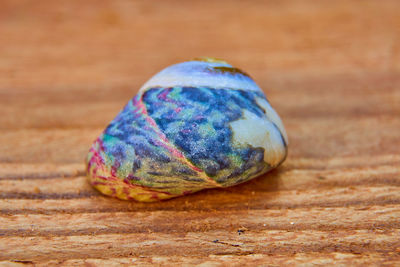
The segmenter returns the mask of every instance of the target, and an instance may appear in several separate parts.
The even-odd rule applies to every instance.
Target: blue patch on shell
[[[250,146],[239,147],[232,144],[232,130],[229,123],[242,117],[244,108],[260,117],[265,117],[265,111],[256,103],[256,98],[265,98],[262,92],[225,89],[182,87],[174,87],[172,88],[153,88],[146,91],[143,96],[143,101],[146,106],[148,113],[154,120],[170,141],[182,151],[184,155],[195,165],[204,170],[210,176],[220,183],[224,183],[228,180],[237,182],[249,178],[245,176],[239,177],[247,170],[254,168],[255,173],[267,167],[263,158],[264,148],[254,148]],[[227,169],[231,169],[228,174],[220,172]]]

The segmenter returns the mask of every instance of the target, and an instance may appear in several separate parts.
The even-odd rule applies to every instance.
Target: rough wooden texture
[[[0,7],[0,264],[81,265],[155,264],[256,265],[311,264],[394,265],[400,263],[400,1],[158,1],[3,1]],[[286,125],[290,140],[289,157],[283,165],[269,174],[242,185],[222,190],[211,190],[161,203],[147,204],[121,201],[100,196],[85,181],[83,160],[91,143],[146,79],[166,65],[203,55],[223,58],[249,72],[264,90]]]

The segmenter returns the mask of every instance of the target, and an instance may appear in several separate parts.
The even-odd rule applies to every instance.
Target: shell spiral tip
[[[198,57],[193,59],[193,61],[198,61],[211,63],[215,63],[228,64],[227,62],[221,59],[216,58],[212,57],[208,57],[204,56],[205,57]]]

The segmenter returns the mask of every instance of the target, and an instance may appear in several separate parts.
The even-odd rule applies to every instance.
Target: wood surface
[[[93,1],[0,1],[0,265],[63,265],[108,266],[126,264],[229,266],[256,265],[400,265],[400,1]],[[249,73],[263,89],[285,124],[290,139],[289,156],[282,166],[268,174],[241,185],[221,190],[210,190],[164,202],[147,204],[122,201],[101,196],[86,183],[83,161],[91,143],[144,82],[162,67],[199,56],[211,56],[225,59]]]

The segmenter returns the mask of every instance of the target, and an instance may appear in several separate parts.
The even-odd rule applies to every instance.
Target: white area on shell
[[[279,129],[281,133],[284,138],[287,145],[289,144],[288,137],[286,131],[282,122],[279,116],[275,110],[274,110],[268,102],[267,100],[260,98],[256,98],[256,103],[265,110],[267,118],[273,122]]]
[[[148,89],[156,87],[164,87],[162,88],[178,86],[198,87],[221,88],[238,89],[252,91],[262,91],[253,80],[249,77],[241,75],[236,75],[228,73],[220,73],[217,71],[212,71],[212,67],[233,67],[230,65],[225,63],[194,61],[189,61],[187,62],[179,63],[166,68],[155,75],[142,86],[139,92],[142,93]]]
[[[245,110],[244,109],[242,118],[231,123],[230,124],[233,134],[233,142],[243,145],[250,145],[255,148],[260,147],[264,148],[264,161],[271,165],[272,167],[276,166],[285,158],[286,150],[279,131],[274,125],[273,123],[265,118],[261,118],[249,111]]]

